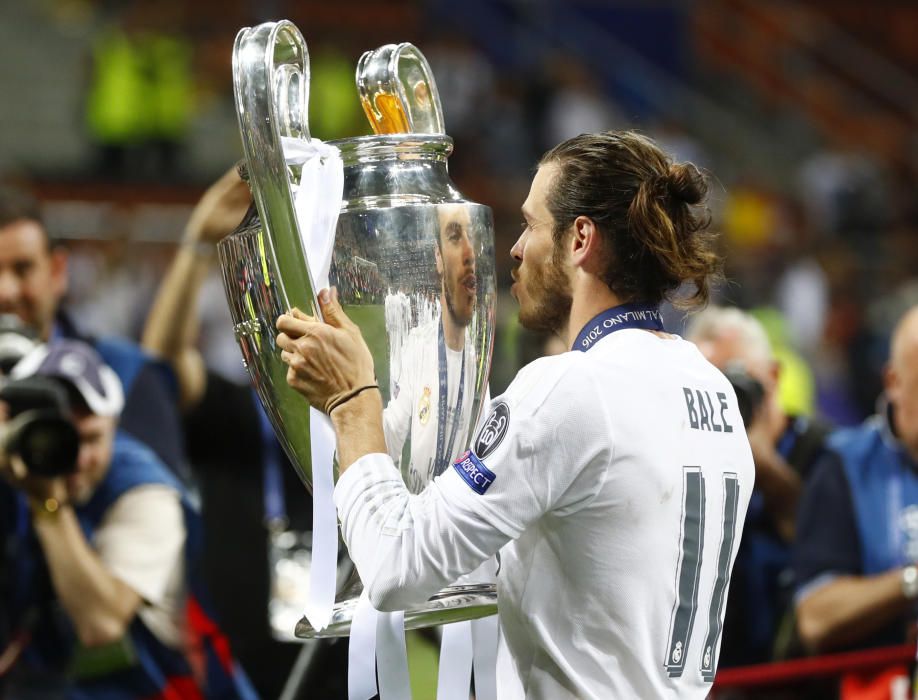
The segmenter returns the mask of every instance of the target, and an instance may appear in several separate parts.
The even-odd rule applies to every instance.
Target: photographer
[[[188,472],[176,402],[174,377],[168,367],[149,358],[134,344],[123,339],[86,337],[62,307],[68,288],[68,254],[61,242],[51,236],[43,221],[38,203],[31,197],[14,188],[0,185],[0,314],[16,315],[43,343],[61,337],[89,342],[115,372],[122,383],[125,399],[118,426],[148,446],[181,478],[187,478]]]
[[[746,519],[743,537],[732,575],[731,591],[726,610],[721,667],[765,662],[787,654],[793,644],[790,621],[783,619],[789,614],[792,582],[789,559],[796,528],[796,513],[802,485],[810,469],[823,452],[827,428],[808,417],[787,415],[779,404],[777,391],[780,368],[764,329],[756,319],[739,309],[710,307],[694,317],[685,337],[696,343],[706,358],[725,373],[733,385],[740,403],[755,464],[755,486]]]
[[[7,678],[6,697],[89,698],[187,697],[198,686],[205,693],[220,684],[238,690],[224,697],[248,696],[245,678],[233,675],[233,664],[206,663],[208,679],[193,676],[188,639],[200,634],[195,652],[207,654],[223,641],[208,626],[194,579],[198,534],[194,513],[180,485],[152,451],[116,427],[124,396],[117,376],[91,347],[78,341],[62,340],[34,349],[15,366],[0,396],[17,396],[12,390],[23,377],[47,378],[69,395],[69,419],[79,439],[75,463],[51,465],[40,461],[43,449],[11,450],[12,416],[18,408],[4,401],[2,421],[6,427],[0,461],[0,542],[5,543],[1,568],[8,580],[0,602],[11,632],[0,655],[0,678]],[[186,604],[192,629],[186,629]]]
[[[292,569],[282,558],[276,543],[311,528],[311,502],[279,445],[251,387],[233,382],[207,367],[198,348],[199,310],[203,282],[216,266],[216,245],[242,221],[251,201],[250,189],[233,168],[207,189],[189,219],[182,242],[158,290],[143,335],[144,350],[168,362],[177,377],[186,447],[200,492],[207,547],[205,564],[215,607],[240,661],[244,664],[256,689],[265,698],[278,698],[297,677],[293,669],[301,644],[277,640],[279,620],[272,621],[272,612],[288,607],[270,603],[282,592],[278,563]],[[323,697],[341,697],[346,691],[346,644],[337,644],[324,652],[309,674],[309,691]],[[246,551],[247,562],[259,564],[239,567],[238,551]]]
[[[884,373],[884,391],[876,414],[857,426],[838,431],[829,441],[829,448],[816,466],[801,500],[799,536],[793,553],[798,590],[795,595],[800,634],[809,649],[821,652],[914,642],[918,576],[918,408],[918,305],[905,311],[892,332],[889,360]]]

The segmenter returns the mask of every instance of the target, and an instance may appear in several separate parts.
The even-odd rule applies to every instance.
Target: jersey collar
[[[600,339],[617,331],[632,328],[659,331],[664,331],[661,314],[657,305],[644,302],[636,302],[616,306],[602,312],[593,317],[583,328],[577,336],[571,350],[587,351]]]

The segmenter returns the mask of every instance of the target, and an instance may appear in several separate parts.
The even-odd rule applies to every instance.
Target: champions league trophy
[[[235,95],[245,154],[243,170],[256,202],[241,227],[218,246],[226,291],[244,363],[278,437],[319,509],[317,451],[320,417],[311,416],[308,402],[286,384],[287,368],[275,343],[277,316],[294,306],[316,314],[315,293],[328,284],[336,286],[344,311],[359,326],[372,353],[385,407],[384,418],[387,447],[411,491],[418,491],[466,450],[485,400],[493,340],[495,289],[492,216],[489,208],[466,200],[451,182],[446,168],[453,141],[445,135],[438,93],[427,62],[411,44],[389,45],[361,57],[357,78],[359,97],[376,134],[323,143],[310,137],[307,115],[310,74],[306,43],[293,23],[282,21],[242,30],[237,37],[233,60]],[[446,588],[425,603],[404,612],[407,630],[486,616],[496,612],[496,589],[492,582],[466,581]],[[356,572],[338,584],[328,624],[314,626],[305,617],[296,625],[296,635],[302,638],[347,636],[362,587]],[[324,168],[340,157],[337,186]],[[337,479],[337,462],[328,471]]]

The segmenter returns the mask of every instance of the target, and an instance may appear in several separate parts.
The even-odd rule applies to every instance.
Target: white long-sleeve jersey
[[[499,551],[501,563],[498,586],[501,639],[498,655],[498,687],[501,698],[704,698],[715,673],[728,582],[754,480],[752,457],[731,385],[689,342],[628,328],[601,339],[589,350],[540,359],[523,369],[505,393],[491,401],[491,411],[468,452],[418,495],[410,495],[388,455],[370,454],[357,461],[340,477],[335,494],[344,537],[374,605],[381,609],[399,609],[421,601]]]

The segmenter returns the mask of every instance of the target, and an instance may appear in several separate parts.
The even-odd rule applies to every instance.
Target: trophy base
[[[452,585],[443,589],[423,604],[411,607],[404,612],[405,630],[423,628],[489,616],[497,613],[497,593],[495,584]],[[351,623],[357,604],[357,598],[350,598],[335,604],[331,621],[327,627],[317,632],[304,616],[295,627],[295,637],[304,639],[344,637],[349,636]]]

